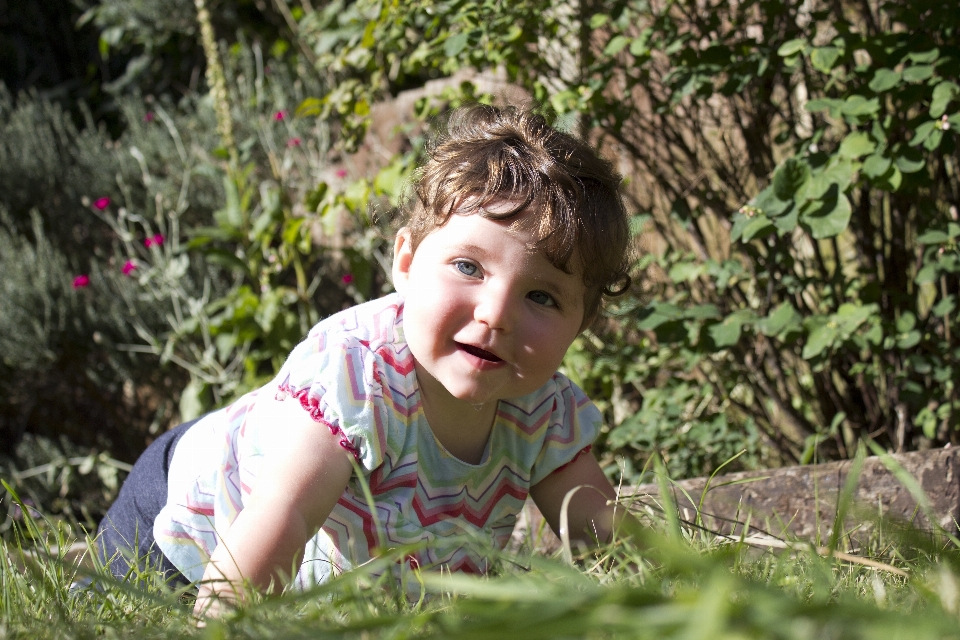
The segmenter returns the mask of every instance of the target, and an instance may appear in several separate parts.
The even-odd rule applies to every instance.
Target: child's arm
[[[568,465],[549,475],[530,489],[530,495],[554,532],[560,535],[562,502],[567,493],[578,486],[585,485],[571,497],[567,518],[571,541],[578,541],[593,545],[597,541],[602,543],[610,540],[614,530],[627,520],[632,526],[635,522],[623,506],[615,506],[616,493],[602,471],[594,456],[587,453],[580,456]]]
[[[275,434],[276,445],[265,457],[249,502],[223,535],[205,570],[194,609],[195,615],[218,615],[222,603],[231,604],[243,597],[244,581],[260,589],[273,584],[282,586],[299,564],[307,541],[322,525],[344,491],[353,469],[349,456],[326,425],[316,423],[296,401],[283,402],[266,397],[258,401],[248,418],[265,434]]]

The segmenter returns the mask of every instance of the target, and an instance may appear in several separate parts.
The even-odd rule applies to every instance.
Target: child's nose
[[[498,287],[487,286],[481,295],[475,307],[475,320],[486,325],[491,329],[510,332],[515,324],[516,304],[511,299],[509,291]]]

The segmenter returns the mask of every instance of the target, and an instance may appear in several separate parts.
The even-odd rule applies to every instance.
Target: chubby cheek
[[[431,355],[438,356],[456,330],[457,306],[452,296],[444,294],[441,288],[432,283],[407,296],[404,313],[404,328],[407,340],[415,358],[421,360]]]
[[[527,336],[523,341],[525,346],[523,350],[527,364],[526,368],[534,378],[542,378],[543,383],[556,372],[576,334],[564,327],[553,327],[546,323],[540,322],[533,322],[528,324]]]

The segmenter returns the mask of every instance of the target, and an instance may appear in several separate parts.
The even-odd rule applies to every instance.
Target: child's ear
[[[394,287],[400,294],[405,294],[410,274],[410,270],[413,258],[413,247],[409,228],[403,227],[398,232],[395,241],[392,271],[392,278]]]

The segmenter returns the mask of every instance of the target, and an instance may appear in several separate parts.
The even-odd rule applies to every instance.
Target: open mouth
[[[502,362],[502,359],[490,352],[471,345],[464,344],[458,342],[458,347],[471,355],[486,361],[495,363]]]

